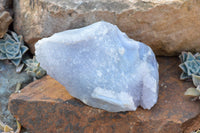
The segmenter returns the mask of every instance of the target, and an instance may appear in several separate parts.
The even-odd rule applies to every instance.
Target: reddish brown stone
[[[158,61],[160,65],[160,89],[158,103],[150,110],[145,110],[139,107],[137,111],[113,113],[90,107],[69,95],[65,88],[52,78],[47,76],[40,80],[35,81],[23,89],[20,93],[11,95],[9,103],[9,108],[11,112],[25,128],[34,133],[42,133],[46,132],[59,133],[78,132],[91,133],[95,132],[104,133],[159,133],[189,133],[193,130],[200,128],[200,104],[198,101],[194,102],[188,97],[184,97],[184,92],[187,88],[192,86],[191,82],[180,81],[179,76],[181,72],[178,66],[179,62],[177,57],[168,58],[159,56]]]
[[[5,10],[2,4],[3,4],[0,0],[0,38],[2,38],[5,34],[7,31],[9,26],[12,22],[13,21],[11,16],[10,16],[9,12],[5,11]]]

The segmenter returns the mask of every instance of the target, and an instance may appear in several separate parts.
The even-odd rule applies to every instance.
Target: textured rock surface
[[[15,17],[14,28],[18,33],[23,35],[26,41],[30,47],[32,52],[34,52],[34,44],[40,39],[51,35],[54,33],[69,29],[82,27],[91,24],[100,20],[104,20],[117,25],[120,29],[128,34],[128,36],[135,40],[143,42],[149,45],[157,55],[176,55],[184,50],[189,51],[200,51],[200,31],[199,33],[200,26],[199,15],[200,9],[200,0],[86,0],[37,0],[38,1],[30,0],[31,1],[23,0],[15,0]]]
[[[149,47],[142,43],[128,38],[126,34],[122,33],[117,26],[111,24],[103,21],[101,21],[83,28],[72,30],[68,30],[63,32],[57,33],[50,37],[38,41],[36,45],[36,57],[42,68],[46,69],[48,74],[64,85],[71,95],[79,99],[88,105],[114,112],[132,110],[136,110],[137,107],[141,105],[145,109],[149,109],[157,102],[158,92],[158,84],[159,80],[158,73],[158,65],[154,54]]]
[[[15,72],[16,68],[14,65],[6,63],[2,61],[0,61],[0,120],[1,120],[7,124],[12,127],[14,127],[16,126],[16,122],[15,120],[8,110],[8,103],[9,97],[14,91],[15,93],[15,88],[17,84],[18,83],[22,83],[22,86],[31,82],[32,81],[31,77],[30,77],[24,72],[19,74]]]
[[[5,11],[2,3],[0,3],[0,38],[2,38],[7,31],[9,26],[10,25],[12,21],[12,17],[10,16],[9,12]]]
[[[10,11],[12,10],[13,4],[13,0],[0,0],[0,2],[5,9],[5,10]]]
[[[84,104],[78,100],[70,96],[66,89],[55,80],[48,76],[32,83],[26,87],[18,94],[14,94],[10,97],[9,108],[13,115],[19,120],[22,125],[31,131],[36,133],[53,132],[61,133],[66,132],[81,132],[85,133],[92,132],[108,133],[112,132],[119,133],[169,133],[189,133],[193,130],[200,128],[200,110],[199,101],[193,102],[190,98],[183,96],[186,89],[192,86],[192,82],[184,82],[179,80],[179,77],[182,71],[178,68],[179,60],[178,58],[164,58],[159,57],[158,60],[160,67],[159,71],[160,75],[160,87],[158,103],[150,110],[146,110],[139,108],[136,111],[119,113],[113,113],[90,107]]]

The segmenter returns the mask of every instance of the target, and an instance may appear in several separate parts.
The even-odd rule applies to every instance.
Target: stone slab
[[[199,15],[200,9],[200,0],[14,0],[14,28],[17,33],[23,35],[25,41],[29,46],[33,54],[35,52],[34,45],[39,39],[50,36],[54,33],[70,29],[79,28],[101,20],[107,21],[116,25],[132,39],[143,42],[151,47],[156,54],[157,55],[163,55],[167,56],[176,55],[185,50],[190,51],[200,51],[200,31],[199,33],[200,26]]]
[[[188,88],[192,86],[192,82],[179,81],[179,77],[182,71],[178,68],[179,60],[177,57],[166,58],[168,57],[159,57],[158,60],[160,66],[159,70],[160,76],[160,87],[158,103],[150,110],[145,110],[139,107],[136,111],[130,112],[125,112],[113,113],[90,107],[69,95],[69,94],[63,86],[49,76],[47,76],[28,85],[20,93],[11,95],[9,102],[9,109],[14,116],[18,119],[21,124],[31,132],[43,133],[44,132],[55,132],[59,133],[70,132],[82,132],[86,133],[95,132],[107,132],[122,133],[120,132],[147,133],[189,133],[193,130],[198,129],[200,126],[199,119],[200,121],[200,105],[199,101],[191,101],[191,98],[184,96],[184,91]]]

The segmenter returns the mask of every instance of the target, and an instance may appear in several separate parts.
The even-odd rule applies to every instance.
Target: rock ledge
[[[158,102],[150,111],[139,108],[136,111],[130,112],[110,113],[103,110],[93,108],[86,105],[69,95],[65,88],[51,77],[47,76],[40,80],[33,82],[22,90],[21,93],[11,95],[9,103],[9,108],[11,112],[19,121],[22,125],[30,131],[39,133],[48,132],[55,132],[59,133],[68,132],[86,132],[84,133],[93,132],[131,132],[138,133],[142,132],[149,133],[183,133],[189,133],[193,130],[198,129],[200,126],[199,119],[200,121],[200,109],[199,102],[192,102],[190,98],[183,96],[184,92],[187,88],[192,86],[192,82],[183,82],[179,80],[180,72],[178,68],[178,58],[163,58],[157,58],[160,65],[160,89]]]

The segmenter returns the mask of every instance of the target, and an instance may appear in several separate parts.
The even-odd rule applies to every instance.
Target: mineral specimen
[[[120,31],[117,26],[111,24],[103,21],[101,21],[80,29],[70,30],[54,34],[53,36],[38,41],[36,45],[36,57],[48,74],[64,85],[71,95],[79,99],[86,104],[91,106],[113,112],[136,110],[138,106],[142,106],[145,109],[149,109],[157,102],[158,94],[158,81],[159,83],[158,65],[154,54],[151,49],[151,48],[140,42],[128,38],[126,34]]]

